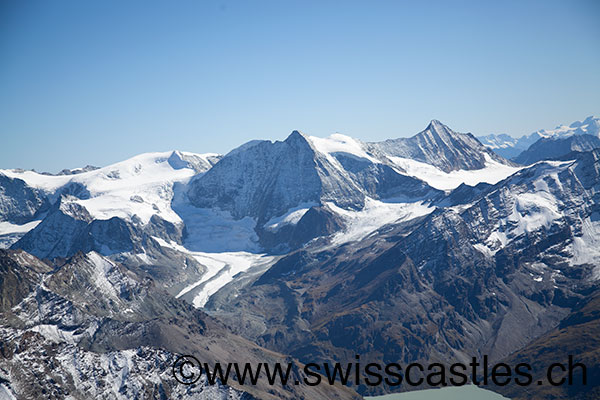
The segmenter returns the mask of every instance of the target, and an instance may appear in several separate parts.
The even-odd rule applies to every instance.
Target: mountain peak
[[[591,124],[599,120],[600,120],[600,118],[595,117],[594,115],[590,115],[582,121],[576,121],[569,125],[570,128],[576,128]]]
[[[427,128],[427,129],[431,128],[440,127],[445,127],[445,125],[440,121],[436,119],[432,119],[429,124]]]
[[[185,161],[184,158],[183,154],[179,151],[174,149],[167,160],[167,161],[172,168],[177,170],[188,167],[189,166],[188,162]]]
[[[439,140],[446,142],[458,134],[444,124],[436,119],[431,120],[426,129],[416,135],[432,137],[432,140],[438,141]]]
[[[291,134],[285,139],[283,143],[292,148],[296,150],[293,151],[308,151],[311,153],[314,151],[309,136],[297,130],[293,130]]]
[[[432,119],[426,128],[423,132],[433,132],[437,134],[438,135],[452,135],[454,132],[448,126],[444,124],[440,121],[436,119]]]
[[[470,134],[465,134],[454,131],[436,119],[432,119],[425,130],[412,137],[395,139],[380,143],[371,144],[384,154],[391,156],[411,159],[429,164],[447,173],[456,170],[472,170],[486,168],[488,156],[501,164],[511,164],[488,150],[476,139]]]
[[[296,140],[301,139],[306,140],[307,138],[307,136],[300,131],[294,129],[286,139],[285,141],[287,142]]]

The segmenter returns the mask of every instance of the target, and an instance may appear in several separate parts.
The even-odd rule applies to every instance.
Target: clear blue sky
[[[0,1],[0,168],[21,168],[51,171],[90,164],[102,166],[143,152],[176,149],[195,152],[224,152],[255,138],[284,139],[294,128],[321,137],[338,131],[366,141],[408,136],[422,130],[433,117],[460,131],[481,134],[506,132],[516,136],[600,113],[600,1],[594,1],[246,1]]]

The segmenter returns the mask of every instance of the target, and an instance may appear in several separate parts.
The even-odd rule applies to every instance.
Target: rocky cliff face
[[[422,197],[433,191],[426,183],[399,173],[391,164],[366,154],[362,157],[348,151],[329,151],[315,143],[313,139],[295,131],[284,141],[272,143],[267,141],[252,142],[231,152],[209,171],[190,184],[189,197],[193,205],[200,208],[216,207],[230,211],[236,219],[248,216],[256,218],[260,224],[285,213],[289,210],[302,204],[319,204],[331,202],[342,208],[361,209],[364,205],[365,197],[384,198],[399,196],[410,198]]]
[[[34,219],[36,215],[46,211],[50,204],[45,195],[40,191],[30,187],[23,180],[8,177],[0,173],[0,222],[4,221],[19,225],[27,223]]]
[[[210,208],[217,207],[230,211],[235,218],[249,216],[265,221],[274,216],[283,214],[289,209],[303,203],[317,203],[320,199],[324,185],[319,176],[320,172],[329,169],[329,165],[318,166],[315,153],[306,139],[300,133],[295,131],[285,141],[272,143],[268,141],[263,141],[249,144],[233,151],[227,155],[213,168],[205,174],[192,182],[189,194],[190,199],[193,205],[200,208]],[[359,203],[358,189],[349,181],[343,182],[344,177],[339,177],[340,182],[332,178],[328,184],[331,189],[340,189],[339,198],[350,204],[354,202]]]
[[[181,243],[182,231],[183,227],[179,224],[174,224],[155,215],[145,224],[116,217],[108,219],[95,219],[86,208],[68,196],[61,196],[57,203],[49,210],[47,215],[37,227],[23,236],[13,247],[25,250],[38,257],[51,259],[59,257],[69,257],[80,251],[96,251],[106,255],[110,255],[118,253],[145,253],[145,242],[154,235]]]

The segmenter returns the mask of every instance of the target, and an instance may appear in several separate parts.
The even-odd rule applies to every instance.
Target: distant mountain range
[[[20,170],[0,170],[0,365],[0,393],[30,399],[48,393],[86,399],[104,393],[111,398],[330,398],[349,399],[407,389],[384,386],[244,387],[233,385],[182,387],[169,374],[170,363],[180,354],[193,353],[209,361],[278,362],[353,362],[358,353],[363,363],[455,362],[488,354],[492,363],[519,354],[532,358],[575,336],[552,333],[576,323],[580,311],[592,315],[598,302],[589,300],[600,282],[600,155],[597,118],[515,139],[492,135],[482,138],[456,132],[435,119],[413,137],[367,143],[339,134],[320,139],[294,130],[284,141],[253,140],[224,155],[181,152],[148,153],[102,168],[88,167],[52,175]],[[524,387],[503,391],[516,398],[536,398]],[[595,352],[586,352],[586,362],[599,365]],[[567,393],[572,398],[586,398],[583,391]],[[31,371],[41,371],[48,379],[40,379]]]
[[[575,135],[590,135],[600,139],[600,118],[590,116],[582,121],[576,121],[569,125],[560,125],[553,129],[548,130],[542,129],[527,135],[517,138],[511,136],[506,134],[492,134],[478,137],[481,143],[503,157],[513,159],[526,150],[536,142],[542,139],[553,140],[569,137]]]

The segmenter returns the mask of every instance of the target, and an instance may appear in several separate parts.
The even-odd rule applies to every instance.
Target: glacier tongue
[[[225,252],[211,253],[195,251],[191,251],[180,245],[156,237],[154,238],[161,246],[171,248],[177,251],[189,254],[195,258],[200,264],[208,269],[201,279],[183,288],[176,296],[178,298],[185,296],[192,298],[192,303],[195,307],[200,308],[206,304],[211,295],[233,280],[236,275],[246,271],[253,267],[265,267],[273,262],[277,258],[274,256],[268,256],[264,254],[258,254],[241,251],[235,252]]]

